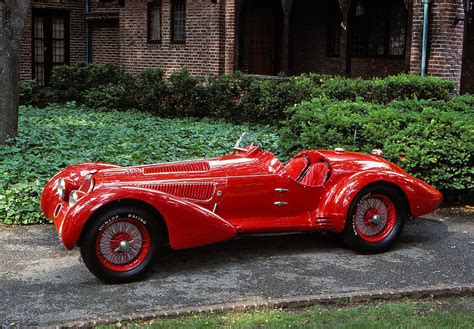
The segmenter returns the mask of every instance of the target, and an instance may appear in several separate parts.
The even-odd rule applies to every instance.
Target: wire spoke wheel
[[[397,214],[396,213],[396,209],[392,201],[387,196],[380,194],[371,194],[363,198],[357,205],[354,215],[354,228],[359,236],[366,241],[371,242],[379,242],[383,240],[388,236],[395,226]]]
[[[100,230],[96,240],[96,252],[98,259],[103,266],[108,269],[117,272],[124,272],[129,271],[139,266],[145,259],[150,249],[150,235],[147,228],[141,221],[129,217],[125,218],[120,218],[107,224]]]

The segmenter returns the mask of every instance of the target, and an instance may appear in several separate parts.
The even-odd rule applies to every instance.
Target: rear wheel
[[[400,235],[407,217],[407,210],[403,196],[395,188],[388,186],[372,186],[362,190],[355,198],[350,206],[344,232],[344,240],[349,247],[361,252],[381,252],[387,250],[393,245]]]
[[[84,230],[81,243],[81,254],[86,265],[91,272],[103,281],[110,283],[122,283],[132,281],[140,278],[152,267],[157,257],[159,246],[163,236],[161,227],[153,214],[143,209],[132,207],[117,207],[107,211],[95,218]]]

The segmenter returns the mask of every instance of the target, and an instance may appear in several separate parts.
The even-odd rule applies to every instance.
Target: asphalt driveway
[[[455,210],[442,210],[428,216],[409,221],[396,247],[391,252],[375,255],[359,255],[347,249],[336,236],[321,234],[303,234],[284,236],[249,237],[198,249],[168,253],[145,281],[124,285],[106,285],[96,279],[78,259],[79,251],[67,252],[58,242],[54,226],[9,227],[0,225],[0,325],[40,325],[103,316],[130,314],[134,312],[171,309],[188,306],[203,305],[246,300],[260,300],[271,297],[285,297],[332,292],[344,292],[374,289],[412,287],[474,283],[474,212],[463,212]]]

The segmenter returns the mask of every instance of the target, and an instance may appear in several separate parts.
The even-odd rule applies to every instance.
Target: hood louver
[[[193,162],[171,163],[163,164],[144,168],[144,174],[153,174],[168,173],[191,172],[205,172],[210,170],[210,164],[206,161],[201,161],[199,162]]]

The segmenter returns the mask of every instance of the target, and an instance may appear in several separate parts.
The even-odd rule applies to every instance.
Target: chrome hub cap
[[[100,253],[105,259],[109,263],[117,265],[129,263],[134,260],[140,252],[144,243],[142,234],[137,226],[127,221],[119,221],[112,223],[106,227],[100,237],[98,246]]]
[[[130,243],[127,241],[121,241],[119,245],[119,247],[120,251],[126,252],[125,251],[129,250],[130,246]]]
[[[380,215],[376,214],[377,215],[373,215],[370,221],[372,222],[370,223],[376,224],[381,223],[379,222],[383,219],[382,218]]]

